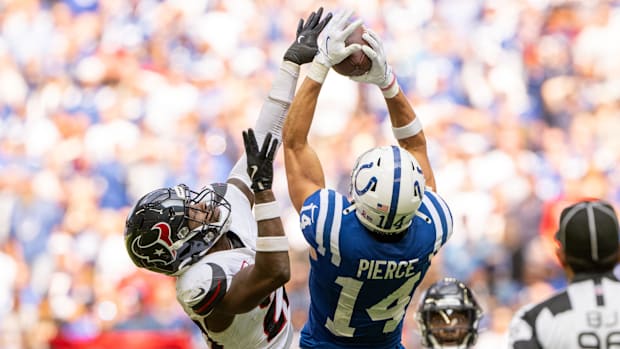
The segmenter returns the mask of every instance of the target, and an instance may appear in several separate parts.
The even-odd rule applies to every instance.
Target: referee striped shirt
[[[620,281],[611,272],[607,274],[587,275],[576,275],[574,279],[565,290],[538,304],[525,306],[516,313],[510,325],[509,338],[509,348],[518,349],[583,349],[587,348],[608,349],[620,349]]]

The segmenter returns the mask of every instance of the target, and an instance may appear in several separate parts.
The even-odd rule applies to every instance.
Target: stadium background
[[[424,125],[439,190],[451,206],[456,230],[417,294],[440,276],[454,276],[468,283],[477,294],[486,312],[478,348],[500,348],[508,321],[518,306],[543,298],[566,283],[553,255],[552,235],[560,208],[579,197],[602,197],[617,206],[620,202],[620,45],[620,1],[507,0],[379,0],[351,1],[73,0],[60,1],[0,0],[0,348],[47,348],[54,337],[58,347],[75,347],[94,338],[112,340],[117,348],[156,348],[143,337],[156,330],[156,344],[187,332],[193,340],[187,348],[206,348],[199,335],[176,303],[172,280],[135,269],[126,255],[122,242],[123,223],[130,203],[149,190],[182,182],[194,187],[212,181],[222,181],[242,150],[240,130],[253,124],[284,52],[292,40],[298,19],[321,5],[330,10],[348,6],[384,39],[388,57]],[[332,72],[323,88],[312,136],[327,173],[328,184],[345,192],[352,161],[368,146],[393,143],[384,105],[376,88],[358,85]],[[292,246],[293,277],[287,288],[294,312],[293,321],[297,330],[303,324],[309,299],[306,287],[307,255],[287,194],[281,154],[276,162],[276,189]],[[413,315],[417,296],[405,317],[404,342],[408,348],[419,348]],[[121,343],[142,337],[142,345]]]

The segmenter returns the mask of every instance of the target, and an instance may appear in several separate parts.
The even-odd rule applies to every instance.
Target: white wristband
[[[270,236],[268,237],[258,237],[256,241],[256,252],[287,252],[289,248],[289,245],[287,236]]]
[[[396,139],[399,140],[411,137],[416,135],[422,131],[422,125],[418,116],[413,121],[406,125],[401,127],[392,128],[393,133]]]
[[[266,220],[280,217],[280,208],[276,200],[271,202],[256,204],[254,208],[255,217],[256,221]]]
[[[321,84],[324,82],[328,73],[330,68],[316,61],[316,58],[312,63],[309,70],[307,74],[307,77]]]
[[[382,95],[383,93],[384,98],[389,99],[393,98],[399,93],[400,89],[400,87],[397,80],[395,76],[394,76],[392,81],[386,87],[382,88],[381,89]]]

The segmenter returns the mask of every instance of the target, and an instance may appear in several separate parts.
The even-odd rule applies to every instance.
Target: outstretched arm
[[[283,142],[285,166],[290,198],[295,209],[299,212],[305,199],[317,190],[325,186],[323,170],[319,159],[315,151],[309,144],[307,138],[314,114],[317,101],[322,85],[310,78],[306,77],[295,97],[284,125]]]
[[[416,158],[423,170],[426,186],[436,190],[436,185],[433,171],[428,157],[425,134],[422,130],[422,125],[405,94],[401,91],[396,77],[391,67],[386,60],[382,42],[379,36],[367,28],[363,38],[368,42],[369,46],[363,46],[362,49],[372,62],[371,70],[363,75],[350,78],[355,81],[374,84],[380,88],[385,98],[394,134],[400,146],[408,151]]]
[[[357,44],[346,46],[344,42],[351,32],[361,25],[361,20],[348,24],[352,11],[337,13],[326,27],[321,36],[319,48],[319,52],[315,58],[308,74],[294,99],[284,125],[283,136],[284,158],[290,198],[295,209],[299,212],[306,198],[319,189],[325,187],[324,173],[319,159],[315,151],[308,143],[308,135],[315,111],[318,98],[322,85],[331,66],[340,62],[352,53],[362,48]]]
[[[290,277],[290,266],[288,252],[288,241],[280,217],[280,208],[271,189],[273,178],[273,161],[279,141],[273,138],[269,132],[266,136],[260,150],[254,132],[250,129],[243,133],[244,144],[246,151],[248,174],[252,182],[251,187],[256,198],[255,213],[258,229],[258,236],[256,246],[256,256],[254,264],[242,269],[234,277],[230,287],[221,302],[216,309],[218,313],[237,314],[247,312],[258,305],[275,290],[286,283]]]
[[[321,7],[316,12],[312,12],[305,22],[301,18],[298,24],[295,40],[284,54],[284,58],[267,98],[262,107],[254,128],[257,141],[261,145],[267,133],[271,133],[277,140],[281,142],[283,124],[294,95],[299,74],[300,65],[311,62],[318,51],[317,42],[317,37],[331,18],[330,12],[322,20],[323,8]],[[251,183],[246,171],[246,161],[245,155],[240,158],[231,171],[228,182],[240,188],[252,203],[253,195],[249,188]]]

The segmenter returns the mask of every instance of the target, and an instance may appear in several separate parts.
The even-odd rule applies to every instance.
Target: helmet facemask
[[[425,180],[420,166],[416,159],[405,149],[395,146],[386,146],[371,149],[359,157],[353,170],[351,177],[350,194],[353,199],[357,218],[365,227],[374,232],[386,235],[399,233],[406,230],[410,225],[422,201],[425,187]]]
[[[431,286],[424,295],[415,317],[421,332],[422,343],[425,347],[440,348],[467,348],[475,344],[477,339],[479,322],[482,315],[482,310],[475,299],[471,291],[462,283],[452,278],[445,278]]]
[[[171,275],[178,275],[206,254],[209,250],[229,228],[231,208],[229,202],[209,186],[198,192],[193,191],[183,184],[170,188],[158,189],[146,195],[139,200],[126,222],[125,239],[128,252],[131,258],[136,265],[156,272]]]
[[[457,310],[449,308],[444,309],[439,309],[423,311],[421,316],[427,331],[427,337],[434,347],[441,348],[466,348],[472,334],[475,317],[475,312],[471,309],[461,309]]]

